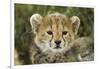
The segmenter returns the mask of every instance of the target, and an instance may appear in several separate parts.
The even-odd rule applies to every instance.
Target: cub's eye
[[[52,31],[48,31],[46,32],[50,35],[52,35]]]
[[[65,35],[67,34],[67,31],[63,31],[62,34]]]

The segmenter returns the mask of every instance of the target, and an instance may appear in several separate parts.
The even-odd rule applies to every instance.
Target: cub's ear
[[[76,35],[78,31],[80,25],[80,21],[79,17],[75,16],[72,16],[71,19],[73,31],[75,34]]]
[[[39,14],[33,14],[30,18],[30,22],[32,29],[34,33],[35,34],[36,34],[39,26],[42,21],[42,16]]]

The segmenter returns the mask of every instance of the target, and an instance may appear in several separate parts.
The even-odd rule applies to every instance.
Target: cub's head
[[[75,35],[77,34],[78,29],[80,25],[80,20],[77,16],[69,17],[66,16],[62,14],[58,13],[52,13],[54,14],[50,14],[44,17],[40,16],[42,15],[37,14],[33,14],[30,19],[30,24],[31,22],[32,29],[35,35],[35,39],[34,40],[36,44],[41,50],[43,52],[49,51],[56,52],[61,52],[68,49],[69,48],[69,44],[75,39]]]

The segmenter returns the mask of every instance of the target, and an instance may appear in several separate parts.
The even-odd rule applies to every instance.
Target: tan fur
[[[76,16],[71,17],[67,17],[66,15],[58,13],[52,13],[54,14],[49,14],[43,17],[39,14],[34,14],[31,16],[30,21],[32,28],[33,32],[35,35],[33,44],[31,50],[31,59],[33,60],[32,62],[33,64],[36,59],[40,61],[42,61],[38,59],[42,58],[40,56],[43,56],[44,53],[46,58],[44,59],[47,59],[47,56],[51,56],[50,58],[57,56],[60,57],[59,54],[62,55],[64,55],[61,53],[64,53],[70,49],[71,48],[70,43],[72,43],[75,39],[76,33],[74,32],[78,31],[78,28],[80,24],[80,21],[78,17]],[[35,55],[37,52],[35,53],[34,51],[32,54],[32,51],[37,47],[39,52],[43,54],[38,55],[38,57],[35,58],[36,55]],[[60,41],[60,43],[61,44],[57,45],[56,41]],[[48,34],[48,31],[52,31],[50,33],[52,34]],[[64,31],[68,33],[64,34],[63,33]],[[74,23],[74,27],[73,29],[73,25]],[[56,47],[59,46],[59,48]],[[63,61],[63,60],[64,59],[60,60]],[[62,58],[64,58],[63,56]],[[48,54],[50,55],[47,55]],[[34,56],[34,59],[33,57]],[[55,60],[56,62],[56,59]]]
[[[65,50],[69,49],[69,45],[75,38],[75,34],[76,36],[75,32],[78,30],[77,25],[78,26],[80,25],[80,21],[78,17],[76,16],[75,16],[71,18],[59,13],[52,13],[54,14],[50,14],[44,17],[40,16],[42,15],[36,14],[32,15],[31,19],[30,17],[30,23],[31,21],[32,28],[36,36],[34,42],[35,40],[36,45],[44,52],[46,53],[46,51],[57,52],[61,52]],[[55,42],[57,41],[61,41],[61,43],[59,45],[60,48],[59,49],[55,49],[57,45]],[[50,35],[46,32],[50,31],[53,33]],[[63,35],[64,30],[65,31],[68,33],[65,35]],[[73,29],[73,25],[75,22],[75,26],[74,26],[75,28]],[[76,28],[77,28],[77,30],[75,30]]]

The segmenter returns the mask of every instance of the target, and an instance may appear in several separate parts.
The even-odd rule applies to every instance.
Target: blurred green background
[[[38,13],[42,15],[43,16],[44,16],[50,13],[57,12],[64,14],[67,16],[71,16],[70,17],[74,15],[78,16],[80,18],[81,22],[78,34],[80,37],[87,36],[89,36],[93,38],[94,34],[94,9],[92,8],[88,8],[74,7],[70,7],[54,6],[39,5],[25,4],[16,4],[14,5],[15,9],[15,25],[14,23],[15,27],[14,31],[15,37],[15,47],[18,52],[20,60],[25,64],[30,64],[29,56],[29,52],[28,52],[30,44],[31,44],[33,35],[32,36],[32,32],[29,20],[32,14]]]

